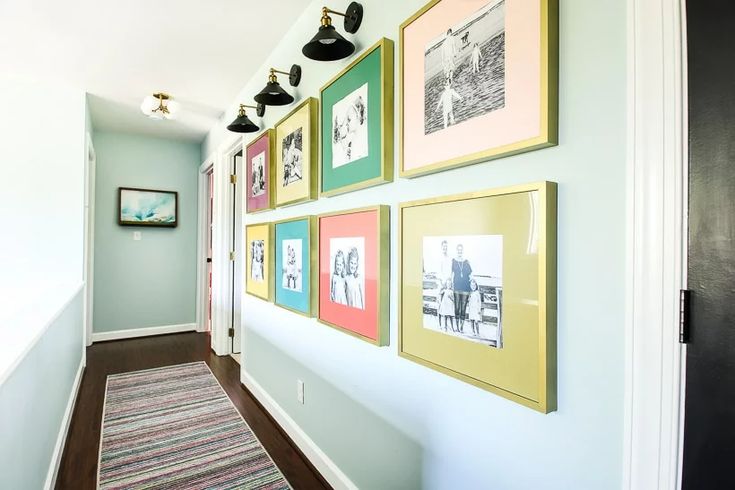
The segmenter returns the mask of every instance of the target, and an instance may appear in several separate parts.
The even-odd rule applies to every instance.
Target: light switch
[[[134,231],[133,234],[133,240],[138,241],[142,239],[142,233],[139,231]]]

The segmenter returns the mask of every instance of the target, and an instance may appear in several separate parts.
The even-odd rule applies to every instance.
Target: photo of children
[[[332,110],[333,127],[332,144],[332,167],[336,168],[361,159],[368,156],[368,84],[365,83],[333,105]]]
[[[503,347],[502,312],[502,281],[503,237],[499,235],[463,235],[459,236],[429,236],[423,238],[422,254],[423,264],[423,328],[498,348]]]
[[[251,280],[258,282],[264,282],[264,240],[253,240],[250,245],[251,249],[251,271],[250,276]]]
[[[282,287],[288,290],[298,292],[302,292],[302,239],[285,239],[282,243]]]
[[[263,151],[254,156],[251,161],[252,167],[251,197],[256,197],[265,194],[265,152]]]
[[[365,309],[365,280],[364,273],[365,241],[364,237],[340,237],[330,239],[330,301],[336,303],[363,310]]]
[[[283,188],[291,184],[302,180],[303,176],[302,170],[303,150],[303,128],[300,127],[285,137],[282,141],[283,182]]]
[[[429,134],[470,119],[505,107],[505,0],[492,0],[475,13],[452,26],[448,26],[441,34],[426,45],[424,56],[424,133]]]

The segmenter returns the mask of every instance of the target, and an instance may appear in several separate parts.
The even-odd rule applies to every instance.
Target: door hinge
[[[234,328],[229,328],[228,332],[228,336],[230,337],[234,337],[235,333],[235,332]]]
[[[690,316],[690,303],[691,291],[689,290],[683,289],[680,290],[679,305],[679,342],[684,344],[689,342]]]
[[[237,175],[233,174],[231,174],[230,177],[230,183],[232,184],[236,184],[237,182]]]
[[[236,257],[235,251],[231,251],[229,254],[229,257],[230,261],[235,261],[235,255]]]

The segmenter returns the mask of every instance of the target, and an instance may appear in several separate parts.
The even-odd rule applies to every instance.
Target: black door
[[[687,356],[683,476],[684,490],[735,489],[735,178],[735,0],[689,0],[687,4],[690,168],[689,181],[689,249],[688,287],[691,291],[691,328]]]

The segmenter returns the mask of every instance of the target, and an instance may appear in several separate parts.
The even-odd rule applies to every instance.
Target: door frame
[[[678,343],[679,290],[686,287],[687,235],[687,92],[685,0],[628,0],[628,40],[627,195],[625,371],[623,489],[641,490],[681,488],[685,346]]]
[[[210,157],[203,162],[199,168],[198,181],[198,195],[197,258],[196,315],[197,332],[205,332],[209,330],[208,325],[209,281],[206,262],[208,251],[207,241],[208,231],[209,196],[210,192],[208,174],[214,170],[214,157]]]
[[[86,357],[86,347],[92,345],[93,323],[93,298],[94,264],[95,196],[96,184],[96,154],[90,132],[86,132],[85,153],[84,214],[84,248],[83,255],[84,267],[83,271],[84,291],[83,346],[83,357]]]

